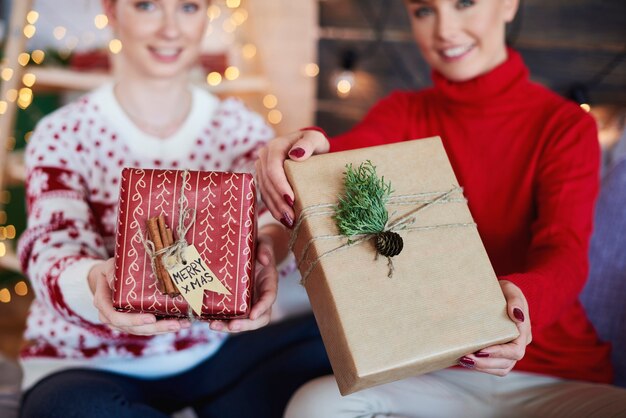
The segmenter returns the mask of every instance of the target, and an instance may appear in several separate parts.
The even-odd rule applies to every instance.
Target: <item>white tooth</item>
[[[444,55],[448,57],[455,57],[459,56],[468,51],[471,47],[472,46],[457,46],[459,47],[450,48],[443,51]]]
[[[177,54],[177,49],[156,49],[154,50],[158,53],[157,54],[165,56],[173,56]]]

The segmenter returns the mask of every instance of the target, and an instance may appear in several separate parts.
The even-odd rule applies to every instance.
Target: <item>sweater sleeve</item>
[[[535,179],[535,217],[532,228],[531,244],[527,255],[525,272],[499,277],[511,281],[520,287],[527,299],[533,328],[540,329],[554,323],[560,316],[564,309],[576,303],[586,280],[588,269],[588,246],[592,228],[593,209],[599,186],[599,147],[595,122],[577,108],[575,114],[569,113],[567,122],[554,129],[540,156]]]
[[[394,92],[374,105],[367,113],[363,120],[349,131],[341,135],[334,137],[330,140],[330,152],[334,152],[359,148],[381,145],[404,140],[408,138],[407,121],[410,112],[409,97],[408,93]]]
[[[92,266],[108,257],[103,240],[99,233],[88,199],[88,188],[76,144],[72,145],[71,135],[52,134],[66,125],[62,113],[58,112],[41,121],[31,138],[26,154],[27,176],[26,186],[28,227],[20,239],[19,252],[23,270],[28,275],[38,299],[65,319],[76,324],[99,323],[97,311],[93,305],[93,296],[88,286],[87,276]]]

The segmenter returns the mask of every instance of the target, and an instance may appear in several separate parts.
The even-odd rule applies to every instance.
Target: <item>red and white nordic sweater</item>
[[[225,171],[250,171],[256,158],[256,149],[273,136],[273,132],[259,115],[247,109],[240,101],[233,99],[222,100],[194,87],[192,110],[178,132],[166,139],[152,137],[140,131],[128,118],[115,99],[112,85],[107,85],[54,112],[39,123],[27,147],[26,160],[28,170],[27,189],[28,227],[20,239],[19,254],[24,270],[30,279],[36,294],[28,319],[25,337],[27,344],[20,354],[25,373],[23,386],[28,387],[49,373],[70,367],[92,367],[145,377],[155,377],[179,372],[194,366],[215,352],[223,342],[224,334],[211,332],[206,323],[197,322],[189,329],[177,333],[148,337],[129,335],[113,331],[100,323],[87,282],[87,274],[95,263],[113,256],[120,173],[123,166]]]
[[[360,124],[349,132],[331,140],[331,152],[439,135],[468,201],[469,206],[494,269],[500,279],[507,279],[519,286],[528,300],[533,337],[524,357],[514,369],[568,378],[610,383],[612,374],[609,359],[609,346],[600,341],[578,298],[586,279],[588,268],[587,254],[592,225],[592,212],[598,189],[599,147],[595,122],[573,102],[569,102],[529,80],[529,73],[519,54],[509,48],[507,61],[487,74],[466,82],[453,83],[436,73],[432,74],[435,87],[417,92],[395,92],[375,105]]]

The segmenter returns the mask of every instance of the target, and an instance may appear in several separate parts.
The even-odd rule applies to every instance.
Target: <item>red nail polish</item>
[[[292,198],[287,194],[284,194],[283,197],[285,202],[291,207],[295,206],[294,205],[294,202]]]
[[[481,352],[483,351],[479,351],[473,354],[479,358],[484,358],[489,357],[489,353]]]
[[[293,157],[298,158],[302,157],[305,153],[305,150],[299,147],[292,149],[289,153],[289,155]]]
[[[464,356],[459,360],[460,365],[467,368],[472,368],[475,366],[475,362],[471,358]]]
[[[280,220],[281,223],[288,228],[293,228],[293,221],[290,216],[286,213],[283,213],[283,217]]]
[[[525,318],[524,314],[521,309],[517,308],[514,308],[513,312],[514,316],[518,321],[523,322],[524,322]]]

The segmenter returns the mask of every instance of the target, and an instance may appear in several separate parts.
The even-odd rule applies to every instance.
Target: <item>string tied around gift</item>
[[[189,208],[187,199],[185,193],[188,183],[188,179],[190,175],[188,170],[182,171],[182,183],[180,196],[178,200],[179,206],[179,215],[177,227],[177,234],[178,240],[171,246],[163,249],[166,262],[173,256],[177,263],[187,264],[187,263],[183,256],[183,252],[188,245],[186,238],[187,233],[191,228],[195,222],[196,212],[194,208]]]
[[[182,179],[180,196],[178,200],[179,208],[179,215],[176,230],[178,238],[172,245],[156,251],[155,244],[148,238],[146,238],[140,227],[138,233],[142,242],[146,252],[150,258],[153,272],[155,275],[157,270],[156,266],[157,258],[162,255],[164,260],[164,265],[173,259],[177,263],[187,264],[183,256],[185,248],[189,245],[185,237],[195,222],[195,209],[188,207],[188,201],[185,194],[185,191],[188,185],[188,179],[190,175],[188,170],[185,170],[181,173]],[[173,264],[167,264],[168,267]]]
[[[316,236],[304,244],[300,256],[296,261],[299,268],[307,259],[308,251],[316,241],[348,238],[345,243],[322,253],[315,259],[310,261],[307,269],[302,275],[301,284],[305,285],[307,278],[321,260],[333,254],[375,238],[376,253],[375,260],[381,255],[386,256],[388,263],[388,277],[392,278],[395,269],[392,257],[397,255],[403,250],[403,243],[398,231],[423,231],[437,229],[475,226],[474,222],[464,222],[423,226],[413,226],[419,212],[438,203],[465,202],[461,187],[455,186],[445,192],[430,192],[391,196],[391,185],[378,178],[374,166],[367,160],[355,171],[350,164],[346,167],[345,180],[347,192],[345,196],[339,199],[339,204],[322,204],[309,206],[302,210],[294,227],[288,247],[293,251],[301,226],[305,220],[315,216],[329,216],[335,218],[340,234]],[[386,206],[408,206],[416,206],[411,210],[391,222]],[[348,211],[348,216],[342,217],[342,210]],[[451,196],[461,193],[460,199]],[[355,200],[354,194],[360,195]],[[370,218],[374,218],[373,226]],[[364,233],[354,233],[360,230]],[[355,206],[358,210],[354,211]]]

